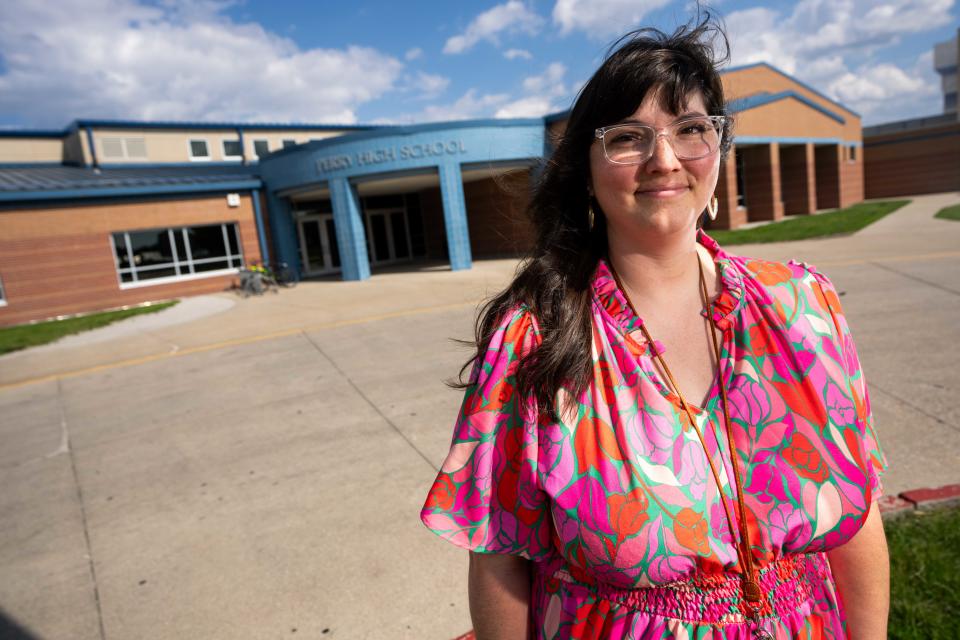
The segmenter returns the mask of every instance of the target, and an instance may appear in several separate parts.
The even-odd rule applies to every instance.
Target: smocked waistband
[[[700,574],[692,580],[664,585],[630,589],[596,581],[587,574],[568,567],[555,571],[551,577],[569,584],[570,588],[586,588],[598,597],[646,614],[706,624],[734,624],[746,622],[750,618],[778,618],[798,610],[811,601],[814,585],[823,583],[828,570],[822,554],[792,555],[774,561],[759,571],[759,583],[764,596],[762,604],[754,616],[747,607],[742,588],[741,573]]]

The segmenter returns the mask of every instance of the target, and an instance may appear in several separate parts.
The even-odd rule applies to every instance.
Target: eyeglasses
[[[634,165],[643,163],[653,155],[659,136],[666,136],[677,158],[681,160],[692,160],[705,157],[715,152],[720,146],[726,116],[697,116],[683,119],[661,129],[639,124],[619,124],[595,129],[595,138],[601,139],[606,159],[613,164]]]

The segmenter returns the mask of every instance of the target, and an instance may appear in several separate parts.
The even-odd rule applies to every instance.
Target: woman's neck
[[[673,238],[659,238],[657,242],[641,246],[635,242],[625,243],[615,237],[608,238],[609,260],[633,300],[640,307],[672,305],[687,300],[697,292],[697,284],[699,280],[698,251],[706,253],[705,249],[698,249],[696,235],[684,234]],[[712,294],[716,287],[712,284],[715,278],[714,265],[708,254],[700,257],[707,281],[708,291]]]

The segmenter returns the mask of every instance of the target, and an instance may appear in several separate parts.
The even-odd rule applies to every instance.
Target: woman
[[[828,279],[808,265],[772,263],[729,255],[697,227],[701,214],[716,216],[715,188],[720,161],[732,139],[711,42],[726,37],[707,19],[669,35],[648,28],[626,37],[583,88],[529,206],[538,233],[536,247],[509,287],[487,305],[478,322],[478,349],[453,443],[421,514],[426,526],[470,552],[470,608],[478,638],[885,638],[888,603],[886,547],[876,503],[884,461],[872,430],[866,387],[836,292]]]

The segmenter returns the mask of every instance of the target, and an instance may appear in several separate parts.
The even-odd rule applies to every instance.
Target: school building
[[[0,326],[221,290],[231,286],[243,265],[287,263],[300,278],[327,276],[360,281],[383,267],[419,260],[447,262],[453,270],[468,269],[476,258],[519,255],[531,245],[532,233],[524,214],[533,173],[550,150],[552,137],[564,129],[566,112],[539,118],[478,120],[401,126],[363,126],[78,120],[62,131],[0,131]],[[728,70],[722,75],[730,106],[736,117],[736,143],[721,168],[718,190],[720,214],[714,228],[735,228],[749,222],[779,219],[852,204],[864,198],[862,136],[860,115],[769,64],[762,63]]]

